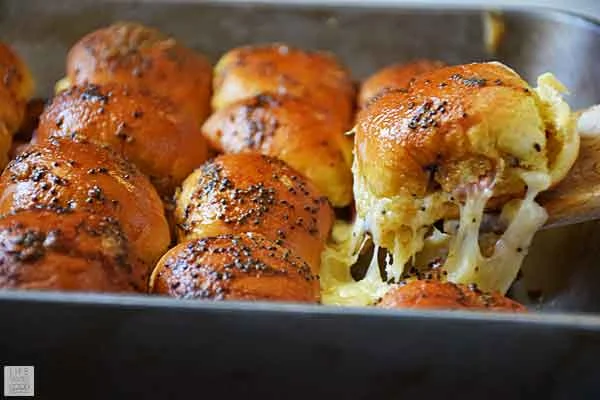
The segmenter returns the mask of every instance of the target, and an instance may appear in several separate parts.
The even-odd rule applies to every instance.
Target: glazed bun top
[[[283,44],[270,44],[259,46],[247,46],[231,50],[220,59],[215,68],[214,84],[213,109],[217,110],[237,101],[260,94],[285,94],[300,98],[338,118],[344,124],[349,124],[352,116],[354,100],[354,87],[349,73],[332,54],[325,52],[306,51]]]
[[[69,52],[67,60],[67,77],[69,85],[80,85],[88,83],[102,84],[116,82],[136,88],[151,90],[161,96],[169,98],[178,106],[191,115],[198,124],[202,123],[210,112],[210,93],[212,74],[212,67],[205,57],[181,45],[174,39],[152,28],[134,22],[119,22],[88,34],[78,41]]]
[[[160,256],[165,252],[170,241],[169,227],[165,217],[163,204],[155,189],[147,178],[132,164],[127,162],[114,152],[100,147],[86,140],[53,138],[43,145],[32,145],[10,162],[0,177],[0,215],[7,215],[33,209],[52,211],[59,214],[66,214],[77,211],[81,211],[101,216],[117,218],[130,245],[131,252],[149,265],[153,265]]]
[[[395,64],[382,69],[378,71],[369,77],[362,83],[359,94],[359,105],[362,109],[378,97],[386,92],[396,90],[407,90],[415,77],[421,74],[444,66],[445,64],[439,61],[423,59],[414,61],[407,63]]]
[[[367,190],[377,197],[390,197],[404,192],[421,197],[439,190],[450,193],[464,191],[466,185],[496,181],[495,195],[515,195],[523,192],[525,183],[512,173],[514,169],[545,172],[551,173],[553,183],[564,177],[577,155],[578,145],[569,120],[558,126],[551,114],[550,104],[545,100],[513,71],[500,63],[482,63],[443,68],[417,76],[407,93],[396,91],[386,93],[360,114],[356,128],[355,153],[359,174],[367,186]]]
[[[28,210],[0,218],[0,288],[11,288],[45,290],[61,290],[117,292],[145,291],[147,281],[139,279],[144,266],[131,256],[127,240],[118,221],[114,218],[77,211],[65,214],[60,214],[45,210]]]
[[[18,128],[24,118],[26,103],[33,94],[34,84],[32,76],[28,68],[15,51],[8,46],[0,42],[0,125],[4,125],[10,133],[14,133]]]
[[[308,178],[330,201],[334,206],[343,207],[352,202],[352,177],[351,172],[352,142],[344,133],[344,129],[338,120],[300,98],[285,96],[273,96],[268,94],[255,96],[230,105],[213,113],[203,126],[202,132],[213,148],[226,153],[238,153],[255,152],[279,158]]]
[[[479,290],[474,286],[459,285],[452,283],[433,280],[413,280],[402,284],[398,285],[389,290],[377,305],[378,307],[387,308],[439,309],[450,310],[492,311],[509,312],[523,312],[527,310],[520,304],[497,293],[488,294]]]
[[[292,252],[256,233],[244,233],[239,235],[223,235],[193,240],[182,243],[170,250],[159,262],[152,276],[150,284],[150,292],[181,298],[223,300],[269,300],[274,301],[319,302],[319,286],[318,279],[311,271],[309,266]]]
[[[181,112],[168,100],[141,89],[129,88],[120,84],[108,83],[100,86],[93,84],[72,87],[58,94],[42,114],[36,136],[36,141],[41,143],[52,137],[70,138],[74,135],[85,138],[100,145],[106,145],[132,162],[149,177],[162,195],[172,195],[175,189],[193,170],[204,162],[208,156],[207,145],[196,123],[186,114]]]
[[[175,219],[179,232],[180,239],[200,238],[222,234],[237,234],[247,232],[256,232],[277,243],[292,250],[310,265],[317,274],[319,269],[321,252],[330,233],[334,218],[333,211],[328,201],[310,181],[279,159],[253,153],[242,153],[221,155],[206,163],[187,178],[184,182],[176,200]]]

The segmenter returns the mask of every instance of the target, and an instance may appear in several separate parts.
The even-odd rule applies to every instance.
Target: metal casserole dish
[[[600,352],[600,317],[590,314],[600,311],[599,243],[600,223],[594,222],[539,232],[512,296],[544,312],[518,316],[470,313],[394,311],[288,305],[194,302],[149,297],[0,291],[0,360],[3,365],[35,365],[39,398],[173,398],[193,395],[240,396],[275,398],[392,398],[422,396],[497,398],[534,396],[557,398],[599,397],[595,364]],[[529,81],[545,71],[553,71],[572,91],[569,102],[575,109],[600,102],[600,27],[591,18],[545,9],[504,11],[506,33],[495,54],[489,54],[484,43],[483,10],[431,3],[420,9],[396,4],[357,7],[328,4],[220,4],[216,2],[140,2],[0,0],[0,38],[14,45],[25,58],[36,76],[40,96],[49,96],[54,82],[62,76],[67,48],[86,32],[117,20],[135,19],[157,27],[215,58],[237,45],[274,41],[335,51],[359,79],[388,63],[420,57],[435,57],[451,63],[497,58],[517,69]]]

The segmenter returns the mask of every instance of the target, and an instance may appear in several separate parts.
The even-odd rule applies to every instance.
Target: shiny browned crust
[[[137,165],[142,172],[149,176],[161,194],[172,194],[177,186],[197,167],[207,159],[208,154],[206,142],[195,123],[190,117],[181,112],[169,101],[164,98],[158,97],[145,90],[127,88],[119,84],[109,83],[101,86],[93,84],[73,87],[59,94],[41,116],[36,138],[41,143],[53,136],[69,138],[75,133],[94,142],[107,145]]]
[[[8,131],[12,134],[18,129],[25,115],[25,108],[27,101],[33,93],[34,86],[33,79],[29,70],[22,60],[18,56],[9,46],[0,42],[0,124],[4,124]]]
[[[431,280],[414,280],[394,287],[389,290],[377,306],[384,308],[442,309],[451,310],[475,310],[505,312],[525,312],[526,308],[522,305],[497,293],[489,294],[482,292],[475,287]]]
[[[444,62],[433,60],[422,59],[411,62],[391,65],[380,70],[369,77],[362,83],[359,94],[359,107],[364,108],[377,97],[388,91],[399,90],[407,90],[410,84],[415,77],[423,73],[445,66]]]
[[[287,249],[255,233],[247,233],[238,235],[225,235],[193,240],[180,244],[171,250],[161,259],[153,273],[150,290],[151,293],[163,294],[178,298],[224,300],[262,300],[317,303],[320,297],[318,280],[306,263]]]
[[[539,144],[533,143],[519,150],[528,155],[521,160],[503,152],[504,143],[498,143],[497,130],[518,125],[535,126],[537,130],[533,136],[516,135],[526,141],[544,140],[543,123],[537,109],[537,99],[527,84],[513,71],[498,63],[462,65],[438,69],[418,76],[407,93],[396,91],[386,93],[359,114],[355,131],[355,159],[371,193],[381,198],[406,193],[421,197],[440,188],[447,192],[460,192],[469,185],[490,182],[501,159],[506,164],[505,174],[494,190],[497,197],[520,195],[525,190],[521,178],[511,175],[512,168],[517,165],[526,169],[544,170],[547,164],[546,149]],[[486,128],[478,132],[473,129],[480,127]]]
[[[32,146],[11,161],[0,177],[0,215],[5,216],[24,210],[37,209],[52,211],[61,215],[67,215],[75,211],[87,212],[102,217],[112,217],[118,221],[129,243],[132,254],[144,260],[147,266],[152,266],[161,255],[165,252],[170,241],[168,224],[165,218],[161,200],[147,178],[132,165],[114,153],[83,140],[68,140],[55,138],[41,146]],[[140,282],[146,278],[149,271],[141,271]]]
[[[79,211],[61,215],[50,211],[36,210],[29,210],[0,219],[0,288],[109,292],[131,292],[137,288],[142,289],[145,282],[138,281],[135,272],[145,267],[136,260],[130,259],[128,244],[119,224],[114,218],[94,215]]]
[[[67,75],[71,84],[81,85],[87,82],[102,85],[111,82],[118,82],[134,88],[141,88],[151,90],[159,95],[170,98],[174,103],[190,114],[199,125],[204,121],[210,112],[211,66],[204,56],[183,46],[167,36],[154,29],[132,22],[120,22],[93,32],[84,37],[71,48],[67,60]]]
[[[344,133],[344,128],[339,122],[301,99],[285,96],[277,96],[266,94],[253,97],[230,105],[215,112],[204,125],[202,131],[212,147],[224,153],[256,152],[279,158],[311,180],[320,191],[326,195],[334,206],[342,207],[348,205],[352,199],[352,185],[351,162],[352,142]]]
[[[354,87],[349,73],[332,54],[324,52],[311,52],[302,50],[283,44],[269,44],[271,45],[241,47],[230,51],[222,57],[215,68],[214,85],[214,95],[212,99],[213,109],[217,110],[243,99],[266,93],[291,95],[302,99],[327,112],[334,118],[338,118],[345,127],[350,123],[353,111],[354,95]]]
[[[249,153],[222,155],[207,163],[187,178],[177,199],[175,217],[181,240],[214,236],[220,234],[239,234],[245,232],[256,232],[277,243],[292,250],[312,267],[317,274],[320,263],[320,255],[333,224],[333,212],[328,202],[308,180],[280,160],[266,156]]]

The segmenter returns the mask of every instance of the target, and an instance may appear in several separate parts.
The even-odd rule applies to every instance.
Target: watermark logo
[[[18,396],[23,397],[34,397],[34,366],[4,366],[4,397],[14,397]]]

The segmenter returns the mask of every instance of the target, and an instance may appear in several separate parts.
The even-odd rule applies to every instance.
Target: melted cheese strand
[[[494,254],[479,265],[479,270],[473,270],[477,283],[481,289],[488,291],[498,291],[504,295],[516,278],[523,261],[528,252],[528,249],[535,234],[544,224],[548,217],[546,210],[534,201],[538,193],[548,188],[550,184],[550,176],[542,173],[529,172],[522,175],[523,180],[528,184],[527,194],[523,200],[517,200],[518,208],[505,232],[496,243]]]
[[[329,305],[363,306],[375,304],[389,289],[389,285],[383,281],[380,274],[377,256],[380,247],[376,246],[369,267],[365,276],[361,281],[355,281],[350,273],[350,267],[355,264],[360,253],[360,249],[353,251],[352,247],[356,237],[357,224],[350,224],[336,220],[333,237],[338,241],[328,243],[321,257],[321,267],[320,278],[322,303]]]
[[[447,279],[452,282],[457,282],[464,279],[463,277],[470,275],[470,272],[480,263],[483,258],[480,251],[478,240],[480,227],[486,203],[493,196],[493,191],[489,188],[483,189],[475,189],[467,194],[465,204],[460,206],[460,217],[458,230],[452,240],[448,256],[443,268],[447,273]]]
[[[447,277],[450,282],[469,284],[476,283],[483,291],[498,291],[505,294],[516,277],[536,231],[541,228],[547,219],[547,214],[544,208],[537,204],[534,200],[538,193],[546,189],[550,184],[550,178],[548,174],[533,172],[523,172],[522,178],[529,188],[524,199],[516,201],[517,207],[506,230],[496,243],[493,255],[488,258],[482,257],[478,242],[478,234],[485,203],[491,196],[487,189],[470,195],[461,210],[461,214],[459,230],[452,243],[449,256],[443,268],[448,273]],[[515,204],[506,204],[505,208]]]
[[[378,197],[370,193],[368,186],[358,168],[358,164],[355,159],[353,166],[353,173],[355,177],[354,192],[358,214],[356,218],[355,225],[362,227],[363,232],[369,232],[375,244],[386,249],[392,253],[391,262],[386,262],[386,272],[388,277],[396,281],[400,280],[406,264],[410,261],[414,261],[415,255],[423,249],[426,234],[435,221],[443,214],[444,206],[448,201],[450,195],[446,193],[435,193],[422,198],[417,198],[408,194],[404,194],[383,198]]]

